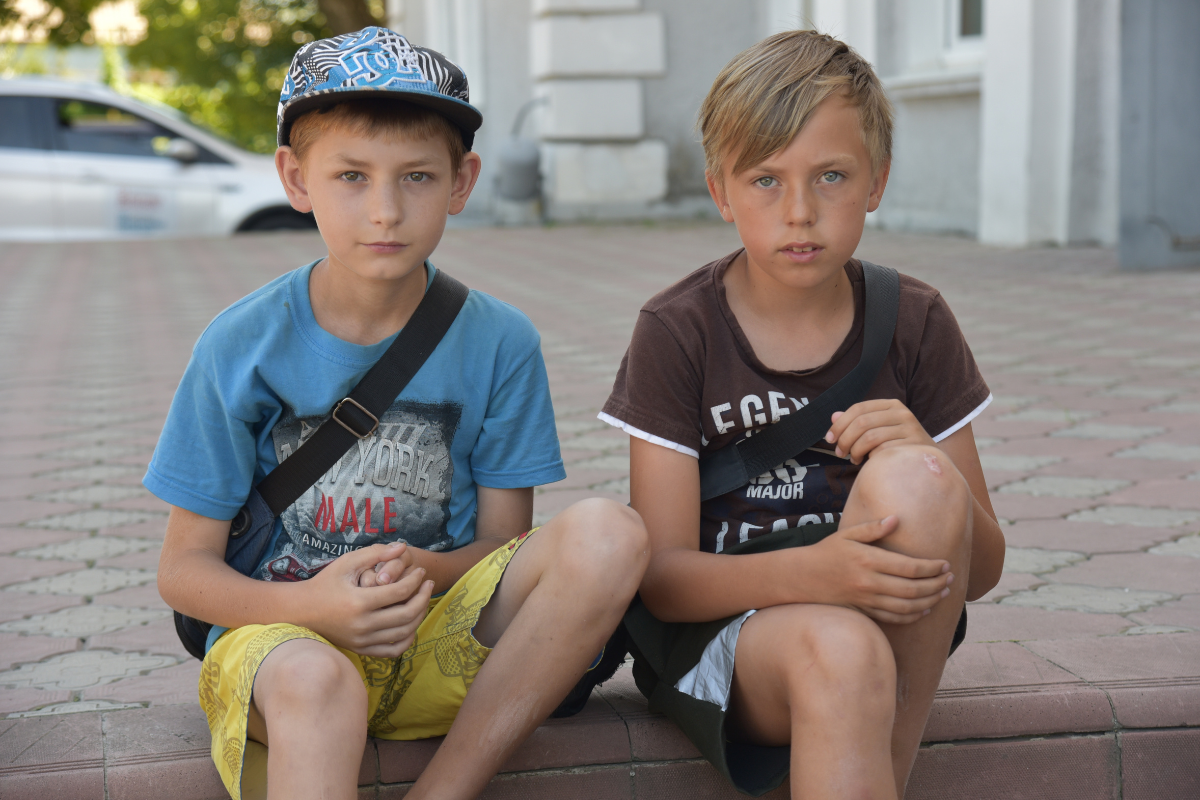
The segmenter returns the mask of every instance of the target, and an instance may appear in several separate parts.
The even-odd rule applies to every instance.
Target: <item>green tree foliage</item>
[[[45,13],[41,16],[27,21],[31,27],[47,29],[48,35],[48,43],[55,46],[64,46],[82,43],[92,44],[91,35],[90,15],[95,8],[101,5],[106,0],[54,0],[47,4]],[[17,0],[0,0],[0,26],[23,19],[17,8]]]
[[[160,0],[143,0],[142,11],[148,22],[147,38],[130,48],[127,55],[134,70],[152,69],[168,79],[155,81],[157,91],[143,82],[138,88],[183,111],[199,123],[254,151],[269,152],[275,147],[275,109],[289,62],[300,44],[333,34],[315,2],[303,0]]]
[[[121,87],[175,107],[197,122],[246,148],[260,152],[271,152],[275,145],[275,111],[286,71],[297,48],[305,42],[378,23],[383,17],[383,0],[141,0],[140,9],[148,24],[146,38],[129,48],[127,58],[134,72]],[[47,29],[51,44],[91,43],[90,12],[104,0],[50,0],[48,14],[34,23]],[[15,18],[15,0],[0,0],[0,22]]]

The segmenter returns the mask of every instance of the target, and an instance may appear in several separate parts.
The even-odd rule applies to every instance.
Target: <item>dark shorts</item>
[[[757,797],[779,786],[787,776],[790,764],[790,746],[770,747],[727,740],[725,733],[725,712],[718,704],[695,698],[676,689],[676,684],[698,664],[706,647],[736,616],[705,623],[664,623],[654,618],[636,598],[623,620],[630,639],[630,650],[634,657],[633,674],[639,690],[648,698],[650,710],[664,714],[674,721],[715,768],[741,792]],[[805,526],[767,534],[730,547],[724,552],[731,555],[757,553],[815,544],[836,531],[836,523]],[[963,642],[966,632],[967,616],[964,608],[952,640],[950,655]]]

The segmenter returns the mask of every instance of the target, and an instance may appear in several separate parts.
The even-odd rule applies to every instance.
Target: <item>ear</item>
[[[732,210],[729,204],[727,195],[723,181],[716,178],[707,170],[705,172],[706,181],[710,195],[714,201],[724,221],[731,223],[734,222]]]
[[[880,204],[884,193],[890,172],[890,161],[883,164],[878,172],[873,176],[871,188],[868,200],[867,212],[874,212]]]
[[[291,147],[287,146],[277,148],[274,159],[277,171],[291,205],[295,210],[305,213],[313,211],[313,205],[307,189],[299,161]]]
[[[463,210],[479,177],[481,169],[481,158],[476,152],[468,151],[464,156],[451,193],[448,211],[449,215],[456,215]]]

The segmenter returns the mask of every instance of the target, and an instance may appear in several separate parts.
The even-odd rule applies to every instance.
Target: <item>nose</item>
[[[385,229],[389,229],[398,225],[402,222],[404,215],[403,210],[402,193],[399,186],[382,182],[375,185],[371,194],[368,215],[370,222],[375,226]]]
[[[811,186],[804,184],[797,186],[793,185],[789,187],[785,197],[785,220],[788,225],[797,226],[808,226],[814,224],[816,220],[816,195]]]

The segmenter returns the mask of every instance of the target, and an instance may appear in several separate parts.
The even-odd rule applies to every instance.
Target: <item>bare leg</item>
[[[648,538],[637,512],[607,500],[587,500],[576,504],[542,527],[516,554],[476,626],[474,635],[483,644],[495,647],[475,679],[449,733],[421,777],[406,796],[409,800],[475,798],[515,749],[549,715],[579,679],[617,625],[640,583],[649,558]]]
[[[948,457],[933,447],[904,446],[874,452],[856,479],[841,522],[844,527],[896,514],[900,527],[878,544],[885,548],[917,557],[947,559],[957,579],[927,617],[908,625],[879,624],[851,609],[814,605],[780,606],[758,612],[746,622],[739,637],[729,716],[730,735],[769,746],[792,742],[792,797],[892,799],[903,795],[964,600],[970,556],[971,496],[967,485]]]
[[[328,645],[311,639],[296,639],[281,644],[264,659],[256,676],[249,720],[249,738],[268,746],[268,795],[269,799],[314,797],[349,800],[357,797],[357,782],[367,734],[367,694],[357,670],[343,654]]]
[[[728,725],[731,737],[766,745],[791,744],[791,797],[809,800],[841,800],[851,798],[866,800],[896,800],[890,746],[895,694],[895,667],[888,641],[870,619],[856,610],[826,605],[787,605],[765,609],[748,618],[738,637]]]
[[[891,645],[896,665],[896,716],[891,745],[897,793],[902,798],[946,659],[952,637],[965,601],[971,551],[972,499],[968,486],[949,458],[935,447],[907,446],[877,451],[870,456],[856,480],[840,525],[847,526],[896,514],[900,521],[898,529],[879,543],[884,548],[916,557],[948,559],[954,579],[948,596],[935,605],[926,618],[908,625],[878,624]]]

